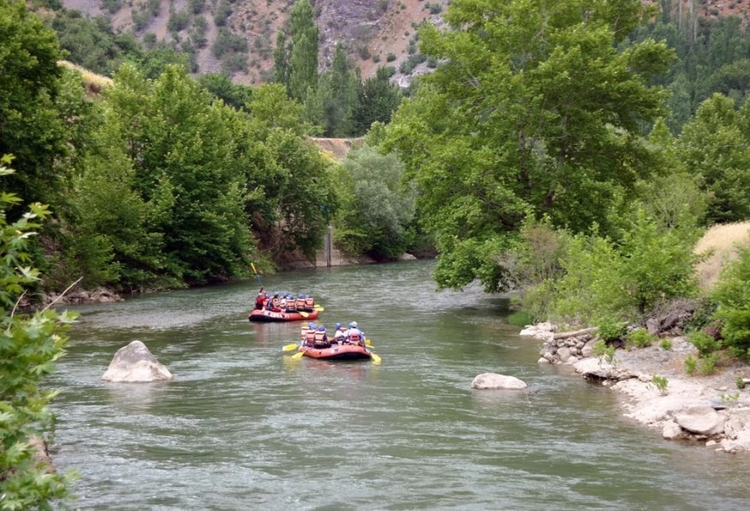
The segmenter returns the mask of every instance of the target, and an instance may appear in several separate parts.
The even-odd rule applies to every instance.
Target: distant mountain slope
[[[295,0],[164,0],[62,0],[66,7],[76,9],[91,17],[106,16],[116,31],[133,33],[147,45],[157,41],[165,41],[194,54],[200,73],[228,71],[236,83],[255,84],[270,80],[273,67],[273,54],[279,29],[285,26]],[[373,76],[378,65],[394,66],[397,70],[414,50],[416,26],[428,18],[437,24],[441,23],[440,16],[449,0],[316,0],[314,8],[321,36],[320,64],[322,69],[330,65],[336,43],[341,40],[346,47],[353,65],[361,68],[363,78]],[[394,76],[403,85],[409,84],[409,75],[421,72],[426,67],[423,63],[419,68]]]

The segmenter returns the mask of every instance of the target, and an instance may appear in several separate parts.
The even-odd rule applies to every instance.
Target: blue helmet
[[[310,298],[311,297],[308,293],[308,295],[306,295],[306,298]]]
[[[301,299],[304,298],[303,294],[299,294],[298,297],[299,298]]]
[[[315,329],[316,327],[316,326],[315,322],[312,321],[308,323],[308,328],[311,329]]]
[[[336,323],[335,327],[337,328],[337,329],[342,327],[342,324],[340,323]]]
[[[319,331],[325,331],[326,329],[324,325],[320,325],[318,328]]]
[[[279,296],[279,292],[277,291],[275,291],[274,294],[275,297]]]

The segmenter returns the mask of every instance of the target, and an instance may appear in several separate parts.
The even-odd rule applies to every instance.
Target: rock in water
[[[521,380],[515,377],[502,375],[494,373],[482,373],[473,379],[471,386],[476,389],[495,389],[518,390],[526,389],[527,384]]]
[[[174,377],[166,367],[160,363],[142,342],[136,340],[117,351],[107,370],[102,377],[103,380],[113,382],[148,382],[172,380]]]

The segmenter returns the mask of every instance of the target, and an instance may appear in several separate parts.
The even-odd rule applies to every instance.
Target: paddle
[[[296,349],[299,348],[300,344],[299,343],[295,343],[293,344],[288,344],[284,346],[283,346],[282,350],[285,351],[291,351]]]
[[[299,314],[304,318],[305,318],[309,317],[309,313],[307,312],[302,311],[298,311]]]
[[[263,285],[259,275],[253,263],[251,261],[251,266],[255,275],[258,280],[261,290],[263,287]]]
[[[301,359],[305,352],[301,351],[297,353],[296,353],[290,357],[291,359],[296,360]]]
[[[320,312],[323,312],[325,310],[324,307],[321,306],[317,304],[315,305],[314,306],[314,310],[316,310]]]
[[[380,365],[381,361],[382,361],[381,357],[376,354],[371,352],[371,358],[374,365]]]

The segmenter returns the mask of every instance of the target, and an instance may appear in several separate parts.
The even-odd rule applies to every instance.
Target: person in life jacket
[[[309,312],[312,312],[314,307],[314,300],[310,295],[306,295],[305,302],[305,310]]]
[[[260,288],[260,290],[255,300],[255,309],[259,309],[260,310],[264,308],[265,300],[265,295],[263,292],[263,288]]]
[[[317,325],[313,322],[309,322],[306,330],[303,330],[303,340],[306,346],[310,347],[314,346],[315,334],[317,330]]]
[[[297,299],[295,301],[295,307],[297,311],[304,311],[306,307],[305,302],[304,296],[301,294],[299,294]]]
[[[267,293],[266,292],[265,299],[265,308],[268,310],[272,310],[272,303],[270,295]]]
[[[296,301],[293,295],[289,293],[286,297],[286,311],[289,312],[297,312]]]
[[[320,325],[317,330],[314,334],[314,338],[313,343],[314,343],[314,347],[319,348],[326,348],[331,347],[326,333],[326,329],[324,325]]]
[[[363,332],[359,329],[356,321],[349,323],[349,328],[346,332],[346,341],[352,344],[364,346],[365,344],[365,336]]]
[[[346,335],[346,330],[342,325],[341,323],[336,323],[336,329],[334,335],[334,342],[337,343],[342,343],[345,341]]]
[[[281,312],[281,305],[279,296],[279,292],[275,292],[273,298],[271,299],[272,309],[275,312]]]

